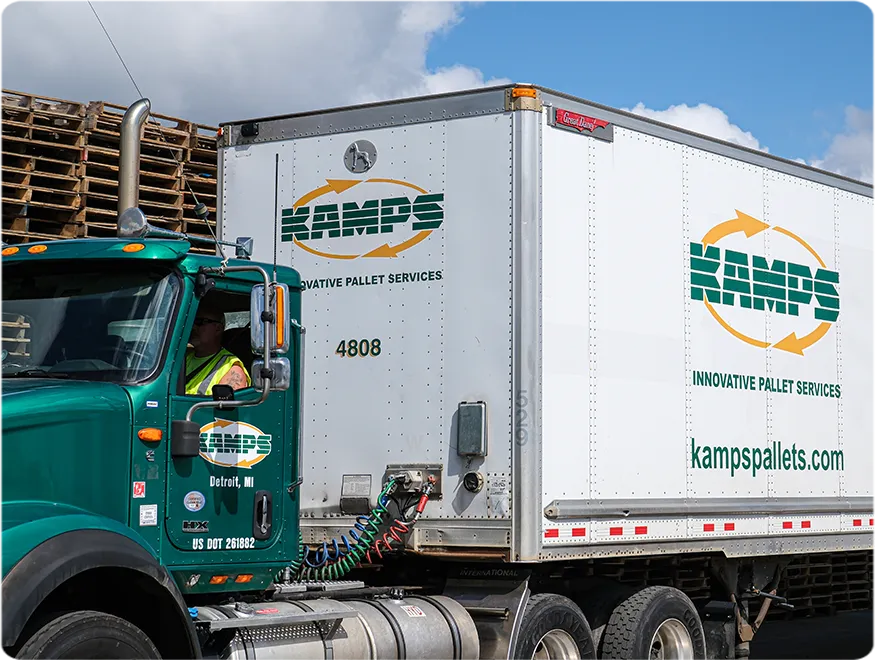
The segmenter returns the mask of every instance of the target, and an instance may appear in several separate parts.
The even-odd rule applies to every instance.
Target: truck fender
[[[149,551],[128,537],[111,531],[95,529],[80,529],[59,534],[38,545],[13,566],[2,582],[2,642],[4,647],[14,646],[29,619],[46,597],[67,580],[89,569],[102,568],[122,568],[134,570],[154,580],[160,587],[168,592],[176,606],[177,613],[186,630],[191,657],[200,657],[194,625],[182,596],[168,571],[160,565]]]

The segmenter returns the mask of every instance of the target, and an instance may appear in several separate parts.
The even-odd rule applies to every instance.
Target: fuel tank
[[[407,596],[403,598],[385,597],[337,600],[324,598],[198,608],[196,622],[213,622],[216,627],[227,631],[226,642],[205,652],[205,656],[234,660],[294,658],[375,659],[385,660],[406,658],[475,660],[479,658],[480,646],[475,624],[466,610],[453,599],[443,596]]]

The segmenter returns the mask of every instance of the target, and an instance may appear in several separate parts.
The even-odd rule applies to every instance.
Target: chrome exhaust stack
[[[139,174],[141,137],[144,125],[152,107],[148,99],[144,98],[137,101],[128,108],[122,120],[120,133],[119,172],[118,203],[118,213],[119,219],[127,209],[137,207],[139,200]]]
[[[220,245],[235,247],[237,259],[250,259],[254,247],[250,237],[241,237],[234,243],[174,231],[150,225],[145,214],[138,206],[139,200],[139,181],[140,147],[143,128],[151,109],[150,99],[142,98],[131,105],[124,114],[121,124],[120,135],[117,236],[121,238],[148,238],[183,239],[193,243],[214,245],[221,251]],[[206,219],[206,206],[199,204],[203,209],[203,219]]]

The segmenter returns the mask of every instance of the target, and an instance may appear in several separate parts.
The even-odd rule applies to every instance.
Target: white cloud
[[[798,157],[791,159],[796,162],[871,183],[873,179],[873,113],[849,105],[846,109],[845,130],[834,137],[824,156],[806,159]],[[642,103],[638,103],[634,108],[626,110],[638,115],[743,146],[765,152],[769,151],[756,137],[731,122],[727,114],[718,108],[704,103],[692,107],[685,104],[672,106],[664,110],[649,109]]]
[[[479,87],[487,83],[479,70],[459,64],[447,69],[428,71],[425,59],[431,40],[463,20],[459,5],[447,2],[326,2],[94,2],[94,6],[144,94],[151,99],[153,111],[209,124],[420,94]],[[135,101],[138,95],[87,3],[75,2],[21,2],[6,7],[2,16],[3,86],[25,92],[80,101],[103,100],[125,105]]]
[[[873,112],[862,110],[854,106],[847,106],[845,114],[845,131],[835,136],[822,159],[813,159],[809,164],[815,167],[832,171],[839,174],[872,183],[873,179]]]
[[[764,147],[752,134],[731,123],[726,113],[716,107],[702,103],[692,107],[685,104],[671,106],[665,110],[655,110],[645,107],[643,103],[638,103],[634,108],[625,110],[653,120],[677,126],[694,132],[712,137],[745,147],[768,152],[768,148]]]

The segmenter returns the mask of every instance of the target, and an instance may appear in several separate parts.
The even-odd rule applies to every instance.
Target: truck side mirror
[[[200,446],[200,428],[196,422],[185,420],[173,420],[171,426],[171,455],[175,458],[190,458],[199,456]]]
[[[289,331],[291,327],[291,320],[289,306],[289,292],[287,284],[273,283],[272,309],[268,310],[274,316],[271,325],[271,336],[269,340],[268,353],[287,353],[290,346]],[[250,312],[251,346],[253,353],[263,355],[265,354],[265,341],[262,322],[262,315],[264,311],[264,285],[260,284],[252,287]]]
[[[270,391],[285,391],[289,389],[291,385],[291,368],[289,359],[282,357],[273,357],[269,360],[268,369],[272,371],[270,386]],[[263,380],[262,371],[265,366],[264,360],[257,359],[253,361],[252,367],[253,385],[256,389],[263,389]]]
[[[231,401],[235,400],[234,388],[232,386],[224,384],[217,384],[212,387],[212,397],[214,401]]]
[[[288,352],[290,345],[290,332],[292,324],[289,306],[289,292],[287,284],[273,283],[271,287],[271,309],[267,311],[272,315],[271,324],[271,336],[266,347],[265,342],[263,321],[264,307],[264,285],[257,285],[252,287],[250,312],[251,344],[252,352],[262,357],[254,360],[252,366],[253,386],[257,389],[263,389],[265,377],[270,376],[270,390],[275,391],[288,390],[291,385],[291,374],[290,361],[286,358],[274,355]]]

